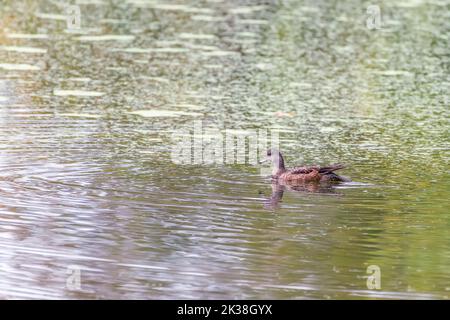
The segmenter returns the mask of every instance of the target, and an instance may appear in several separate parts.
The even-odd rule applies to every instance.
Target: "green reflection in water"
[[[450,289],[448,137],[448,63],[448,1],[382,2],[382,29],[367,30],[366,1],[252,1],[223,2],[187,1],[177,5],[139,1],[111,1],[81,2],[81,30],[67,30],[63,5],[52,1],[3,1],[0,10],[0,120],[1,130],[0,229],[1,297],[174,298],[447,298]],[[356,182],[318,190],[285,191],[277,206],[266,205],[272,194],[271,182],[259,175],[259,167],[248,165],[177,165],[171,161],[172,133],[193,126],[194,118],[218,130],[279,130],[282,148],[289,164],[342,162],[351,165],[343,173]],[[69,265],[82,265],[82,292],[64,289]],[[366,289],[367,266],[381,267],[381,290]]]

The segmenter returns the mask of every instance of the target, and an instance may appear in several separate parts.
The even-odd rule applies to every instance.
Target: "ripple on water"
[[[0,63],[0,69],[2,69],[10,71],[39,71],[41,68],[39,66],[27,64],[20,64],[4,63]]]
[[[76,40],[81,41],[91,42],[102,41],[133,41],[135,38],[135,36],[131,35],[90,35],[88,36],[82,36],[75,38]]]
[[[96,119],[101,117],[101,115],[97,114],[79,113],[61,113],[58,115],[65,117],[85,118],[89,118]]]
[[[47,34],[30,34],[12,33],[7,33],[6,36],[7,38],[14,39],[21,39],[40,40],[44,40],[49,39],[49,35]]]
[[[99,97],[104,95],[106,93],[102,92],[95,91],[77,90],[66,90],[54,89],[53,91],[53,95],[58,96],[68,96],[87,97]]]
[[[361,10],[342,2],[337,13],[334,0],[313,8],[291,0],[275,5],[251,0],[237,6],[221,1],[175,3],[131,0],[122,5],[112,5],[107,1],[76,1],[81,7],[83,28],[68,30],[62,8],[53,2],[40,4],[39,11],[24,11],[20,2],[7,0],[10,9],[0,8],[0,20],[5,26],[5,37],[0,37],[0,69],[14,72],[0,72],[0,198],[0,296],[10,298],[250,298],[402,298],[443,297],[448,293],[449,271],[447,178],[442,164],[446,161],[446,74],[441,65],[448,49],[444,29],[448,15],[438,2],[426,2],[431,19],[418,19],[418,10],[391,11],[395,4],[386,6],[386,16],[396,16],[375,32],[362,32],[361,25],[351,23]],[[178,129],[201,118],[205,128],[218,128],[201,136],[204,142],[223,137],[227,129],[236,134],[259,129],[277,132],[288,164],[341,162],[352,164],[341,173],[355,181],[332,186],[302,186],[282,189],[260,173],[260,167],[246,163],[178,164],[170,157],[175,137],[192,138],[192,134]],[[366,266],[373,264],[382,267],[383,291],[366,291]],[[82,266],[82,292],[65,289],[69,266]]]
[[[182,39],[197,40],[217,40],[217,36],[213,34],[202,34],[184,33],[180,33],[179,32],[178,37]]]
[[[0,46],[0,50],[10,51],[15,52],[24,53],[28,53],[43,54],[47,52],[47,49],[38,48],[32,47],[12,46]]]
[[[54,13],[47,13],[41,12],[37,12],[36,11],[35,16],[41,19],[50,20],[55,20],[66,21],[67,19],[67,15],[60,14]]]
[[[135,48],[114,48],[110,50],[113,52],[136,53],[140,54],[151,53],[184,53],[189,52],[189,49],[187,48],[174,47],[172,48],[166,47],[168,48],[137,48],[133,47]]]
[[[139,110],[135,111],[127,112],[130,114],[148,118],[159,117],[177,117],[190,116],[194,117],[203,116],[203,114],[202,113],[190,112],[183,111],[163,110]]]

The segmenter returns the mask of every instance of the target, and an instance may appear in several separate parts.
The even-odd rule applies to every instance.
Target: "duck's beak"
[[[269,159],[264,159],[262,160],[261,161],[260,159],[259,164],[263,164],[269,162]]]

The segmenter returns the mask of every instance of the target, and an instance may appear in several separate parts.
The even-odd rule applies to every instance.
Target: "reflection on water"
[[[287,190],[295,192],[304,193],[326,193],[331,194],[335,193],[334,185],[330,183],[300,183],[292,185],[293,184],[283,184],[273,180],[272,185],[272,193],[270,197],[266,203],[266,208],[279,208],[280,202],[282,201],[284,193]]]
[[[67,29],[63,1],[4,1],[0,10],[0,298],[448,298],[450,287],[448,139],[448,5],[448,1],[393,1],[383,4],[381,30],[366,29],[366,4],[359,1],[186,1],[182,2],[120,1],[80,1],[81,28],[74,30]],[[196,119],[222,130],[277,129],[282,147],[290,163],[348,163],[344,173],[356,182],[330,186],[288,188],[275,185],[259,174],[259,167],[248,165],[178,165],[171,162],[172,133],[191,124]],[[382,290],[369,290],[365,284],[369,264],[381,267]],[[75,268],[81,269],[81,288],[75,290],[66,283]]]

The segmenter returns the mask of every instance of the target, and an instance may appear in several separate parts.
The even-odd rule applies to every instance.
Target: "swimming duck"
[[[321,182],[330,182],[334,181],[339,182],[348,182],[352,180],[345,177],[335,174],[334,171],[345,168],[345,166],[341,164],[336,164],[322,167],[317,165],[297,167],[290,169],[286,169],[283,156],[277,149],[269,149],[267,152],[267,161],[271,161],[273,167],[271,176],[279,181],[290,183],[295,183],[302,182],[300,183]]]

